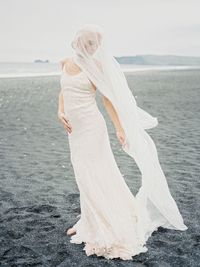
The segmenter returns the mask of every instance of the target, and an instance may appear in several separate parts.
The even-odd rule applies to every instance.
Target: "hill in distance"
[[[169,66],[176,65],[200,65],[200,57],[185,56],[171,55],[138,55],[134,56],[127,56],[115,57],[116,60],[121,64],[125,64],[144,65],[171,65]]]

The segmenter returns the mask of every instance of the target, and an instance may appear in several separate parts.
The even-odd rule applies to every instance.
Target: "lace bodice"
[[[72,86],[78,89],[78,88],[81,89],[88,91],[93,94],[95,94],[95,91],[93,87],[91,82],[90,81],[87,77],[85,73],[82,70],[80,73],[73,75],[70,74],[65,71],[63,67],[62,71],[60,81],[61,88],[63,91]]]

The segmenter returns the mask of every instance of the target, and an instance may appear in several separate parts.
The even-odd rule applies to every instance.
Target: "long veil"
[[[125,133],[126,143],[122,147],[127,154],[134,159],[141,173],[141,186],[135,197],[139,214],[140,221],[139,226],[142,225],[141,230],[147,239],[153,230],[159,226],[171,229],[184,230],[188,228],[184,223],[176,203],[170,193],[166,179],[158,159],[157,150],[153,140],[145,130],[158,126],[158,120],[142,109],[138,107],[135,99],[129,87],[125,76],[119,64],[109,51],[107,46],[105,34],[103,30],[100,26],[93,24],[86,24],[77,31],[71,44],[75,53],[73,58],[75,62],[86,74],[88,78],[97,88],[103,95],[109,99],[115,108]],[[143,228],[146,224],[146,229]]]

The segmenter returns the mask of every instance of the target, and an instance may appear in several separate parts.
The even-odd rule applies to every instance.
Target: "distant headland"
[[[125,56],[115,57],[116,60],[121,64],[125,64],[146,65],[171,65],[169,66],[176,65],[200,65],[200,57],[185,56],[173,55],[138,55],[134,56]]]
[[[36,59],[35,61],[34,59],[34,63],[49,63],[49,62],[48,58],[47,60]]]

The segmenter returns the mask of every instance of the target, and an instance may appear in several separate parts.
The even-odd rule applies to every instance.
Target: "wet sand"
[[[160,228],[149,239],[147,243],[148,251],[137,256],[131,261],[124,261],[119,259],[109,260],[93,255],[88,257],[82,249],[84,244],[73,244],[69,242],[70,237],[65,234],[65,229],[73,225],[77,220],[80,213],[79,194],[70,160],[70,154],[67,133],[57,118],[58,94],[60,90],[59,76],[43,77],[10,78],[0,79],[0,105],[1,109],[0,118],[1,124],[0,147],[0,172],[1,176],[0,185],[0,266],[57,266],[61,267],[72,266],[108,266],[144,266],[167,267],[200,266],[200,236],[199,232],[200,204],[200,186],[199,182],[200,164],[200,122],[199,118],[200,108],[200,70],[175,70],[170,71],[143,71],[127,75],[128,81],[140,106],[158,118],[159,126],[148,131],[156,144],[161,165],[166,176],[172,194],[189,229],[185,232]],[[140,172],[131,158],[123,152],[117,139],[109,117],[102,105],[97,92],[98,105],[104,116],[109,130],[111,144],[119,167],[134,196],[138,190],[140,185]]]

